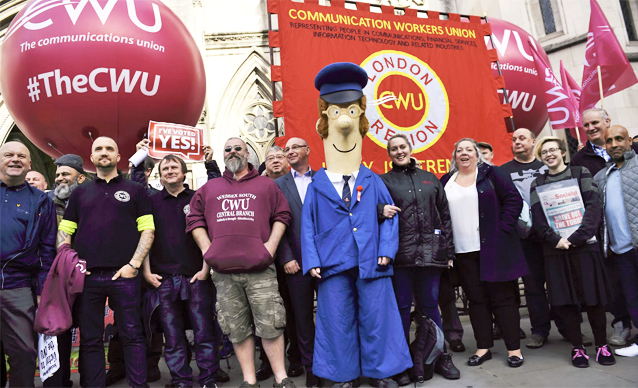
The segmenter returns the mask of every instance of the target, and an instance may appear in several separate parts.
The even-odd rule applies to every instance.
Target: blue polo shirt
[[[605,214],[610,241],[610,247],[611,251],[617,254],[621,254],[627,252],[633,248],[630,230],[629,229],[622,191],[621,177],[618,168],[614,166],[608,174],[605,190]]]
[[[97,177],[92,181],[78,186],[70,196],[64,215],[59,228],[70,234],[75,234],[75,249],[80,257],[86,261],[88,269],[118,269],[127,264],[133,257],[140,239],[141,231],[154,228],[152,213],[152,206],[145,188],[139,184],[123,178],[121,174],[107,182],[103,179]]]
[[[20,185],[8,187],[5,183],[0,183],[0,194],[1,198],[0,209],[0,255],[2,262],[13,254],[24,248],[26,237],[27,227],[32,213],[35,209],[31,209],[31,193],[27,188],[28,184],[26,182]]]

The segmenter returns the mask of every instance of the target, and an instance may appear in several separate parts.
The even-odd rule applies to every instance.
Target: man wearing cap
[[[352,63],[336,63],[327,66],[320,71],[315,79],[315,86],[320,92],[319,106],[320,118],[317,123],[317,131],[323,140],[326,166],[315,173],[305,195],[301,228],[302,270],[319,279],[313,373],[318,376],[337,382],[341,387],[352,387],[361,374],[370,378],[370,385],[377,387],[398,387],[390,377],[405,371],[412,365],[390,277],[393,273],[391,264],[398,249],[398,218],[386,219],[380,225],[377,219],[377,204],[392,203],[392,199],[382,180],[370,170],[361,164],[361,147],[370,123],[365,116],[366,100],[361,89],[367,84],[368,76],[362,68]]]
[[[56,172],[55,185],[54,189],[49,192],[49,197],[53,199],[57,218],[57,225],[62,220],[70,195],[77,187],[85,181],[86,177],[83,167],[83,163],[82,158],[77,155],[71,154],[66,154],[57,159],[54,163],[57,167]],[[59,369],[51,376],[43,382],[43,387],[70,387],[74,384],[70,378],[70,360],[72,348],[72,328],[57,337],[60,365]]]
[[[39,295],[55,256],[55,234],[56,230],[55,213],[51,199],[43,192],[34,188],[24,181],[31,166],[30,152],[25,145],[17,141],[9,141],[0,147],[0,226],[0,287],[0,314],[1,318],[0,339],[8,356],[10,371],[9,383],[11,387],[33,387],[37,352],[37,337],[33,329],[36,309],[34,294]]]
[[[71,237],[75,235],[74,246],[80,258],[86,260],[87,268],[83,291],[75,302],[82,313],[79,317],[80,337],[80,377],[82,386],[95,387],[105,387],[105,364],[103,338],[104,332],[103,314],[107,297],[119,324],[118,329],[124,341],[125,361],[129,386],[135,387],[147,387],[146,354],[141,312],[141,277],[137,276],[144,259],[148,254],[154,238],[154,227],[151,204],[144,187],[123,178],[116,167],[120,159],[118,147],[112,138],[100,137],[93,141],[91,159],[97,170],[96,178],[74,190],[70,197],[62,220],[59,227],[57,241],[58,246],[71,243]]]
[[[492,145],[486,142],[479,142],[478,145],[480,151],[488,164],[493,165],[492,160],[494,156],[493,149]]]

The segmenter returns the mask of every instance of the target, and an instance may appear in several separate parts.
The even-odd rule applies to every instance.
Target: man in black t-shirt
[[[521,243],[530,273],[523,278],[526,302],[530,317],[532,333],[526,345],[529,349],[540,348],[547,340],[551,327],[550,309],[545,289],[544,257],[541,242],[534,238],[533,231],[531,236],[521,239]],[[525,128],[520,128],[513,133],[512,148],[514,155],[514,159],[499,167],[509,175],[521,194],[525,202],[530,206],[530,186],[536,177],[544,173],[548,168],[534,156],[534,149],[536,141],[534,133]],[[554,319],[560,333],[564,332],[562,321]]]
[[[97,170],[96,179],[78,187],[71,195],[58,231],[57,245],[71,244],[71,236],[75,234],[74,246],[80,258],[86,260],[87,268],[83,291],[77,301],[81,312],[79,320],[80,334],[80,372],[81,386],[105,387],[105,363],[103,342],[104,328],[104,310],[107,297],[115,315],[124,345],[125,362],[129,385],[133,387],[148,387],[146,369],[146,353],[141,312],[141,277],[137,276],[144,259],[148,254],[154,238],[154,226],[151,203],[144,187],[122,177],[115,169],[120,158],[116,141],[107,137],[99,137],[93,142],[91,159]]]

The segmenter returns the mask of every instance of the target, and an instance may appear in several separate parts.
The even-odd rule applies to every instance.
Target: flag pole
[[[604,95],[602,82],[601,69],[599,64],[597,67],[597,69],[598,77],[600,94],[601,106],[603,110],[604,108]]]
[[[580,128],[576,127],[574,128],[577,135],[577,138],[579,145],[582,145],[581,138],[580,134],[579,129]]]

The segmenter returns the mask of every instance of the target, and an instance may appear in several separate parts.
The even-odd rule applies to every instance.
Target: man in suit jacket
[[[315,327],[313,318],[314,294],[317,285],[316,279],[309,274],[303,275],[301,251],[301,224],[302,208],[307,188],[311,181],[314,173],[309,167],[308,158],[310,149],[305,140],[298,138],[291,138],[287,143],[284,151],[292,170],[275,181],[287,200],[292,212],[292,221],[278,247],[277,253],[279,264],[283,266],[292,303],[293,312],[295,317],[298,342],[302,357],[302,362],[306,369],[306,386],[311,387],[320,386],[321,382],[319,378],[312,373],[312,369],[315,335]]]

